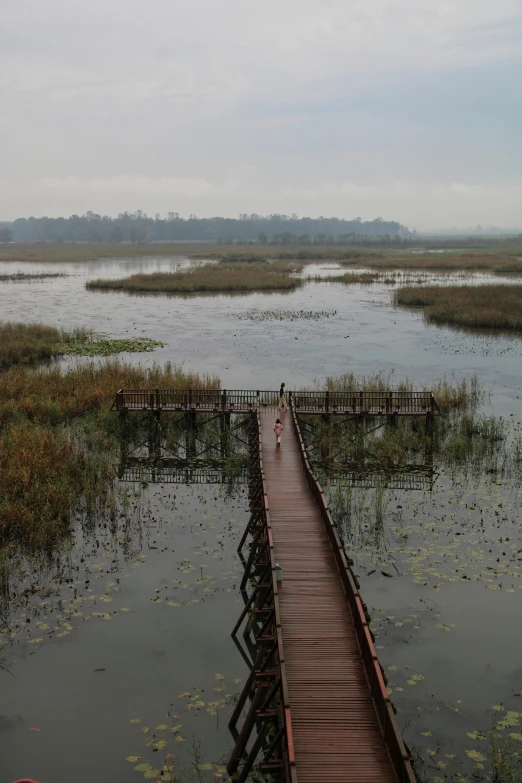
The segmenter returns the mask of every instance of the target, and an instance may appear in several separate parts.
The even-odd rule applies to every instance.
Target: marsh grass
[[[495,253],[445,253],[437,254],[429,253],[423,254],[412,253],[397,255],[393,254],[385,255],[362,256],[358,263],[368,267],[384,269],[392,269],[448,271],[493,272],[497,274],[522,274],[522,261],[509,254]],[[339,263],[343,265],[353,265],[353,261],[340,259]]]
[[[236,292],[278,290],[292,290],[300,286],[303,282],[298,278],[291,275],[299,269],[296,265],[279,263],[269,264],[252,264],[248,262],[210,264],[178,272],[167,273],[137,274],[121,279],[110,280],[106,279],[93,280],[86,283],[87,289],[110,290],[118,290],[136,292],[183,294],[213,292]]]
[[[260,259],[310,263],[321,261],[335,261],[347,266],[369,266],[393,269],[415,269],[493,271],[503,274],[522,274],[522,261],[518,258],[522,253],[520,242],[502,243],[484,240],[481,247],[450,249],[442,253],[401,251],[392,241],[377,250],[358,246],[320,245],[316,246],[302,245],[283,247],[277,245],[235,244],[229,249],[221,242],[188,242],[135,244],[127,243],[71,243],[31,242],[0,245],[0,261],[17,262],[47,262],[54,263],[83,262],[104,258],[182,257],[252,262]],[[456,239],[454,247],[460,246]]]
[[[216,243],[169,243],[147,244],[116,243],[112,244],[96,243],[42,243],[13,243],[5,245],[0,245],[0,261],[13,262],[31,262],[56,263],[85,262],[103,258],[127,258],[189,256],[195,258],[201,257],[206,258],[221,257],[223,253],[223,246]]]
[[[47,273],[43,272],[39,273],[29,273],[18,272],[11,274],[0,274],[0,282],[20,282],[62,277],[68,276],[66,274],[61,272],[53,273]]]
[[[49,359],[57,355],[54,347],[62,338],[62,332],[56,328],[38,324],[8,323],[0,323],[0,370],[16,364],[29,364],[39,361]]]
[[[495,329],[522,330],[522,285],[512,285],[443,286],[415,287],[402,287],[395,292],[395,300],[398,305],[409,307],[423,307],[425,319],[430,322],[459,325],[457,326]]]
[[[366,376],[353,373],[347,373],[336,376],[327,377],[323,389],[333,392],[347,392],[352,393],[356,391],[381,392],[397,391],[402,392],[420,391],[419,385],[408,379],[394,383],[393,373],[386,374],[381,372]],[[446,377],[432,385],[427,391],[432,391],[442,413],[454,408],[469,410],[474,410],[483,399],[485,393],[478,383],[478,379],[475,375],[469,381],[465,379],[458,382]]]
[[[150,352],[164,343],[147,338],[111,339],[106,335],[99,335],[88,330],[81,328],[70,331],[58,329],[40,324],[10,323],[0,323],[0,370],[4,370],[14,365],[29,365],[64,355],[87,356],[107,356],[125,352]]]
[[[381,274],[374,272],[363,272],[359,273],[355,272],[349,272],[342,275],[325,277],[317,275],[312,278],[315,282],[334,282],[348,284],[372,284],[381,281],[383,276]]]
[[[54,546],[67,533],[72,515],[78,512],[88,516],[108,510],[114,514],[113,494],[114,464],[119,448],[118,418],[109,410],[117,388],[219,388],[219,381],[214,377],[187,373],[178,367],[154,365],[150,370],[113,360],[102,363],[85,364],[65,372],[57,368],[33,371],[27,368],[14,367],[0,375],[0,542],[4,548],[19,543],[35,548]]]
[[[330,471],[346,465],[380,471],[413,470],[435,462],[451,470],[458,468],[480,473],[485,470],[493,472],[507,469],[504,447],[508,434],[508,421],[486,416],[479,412],[479,407],[486,397],[484,389],[480,387],[477,377],[468,380],[456,381],[446,377],[431,387],[441,415],[435,416],[432,434],[427,434],[424,417],[400,418],[395,425],[388,421],[379,429],[352,421],[341,427],[332,426],[332,422],[321,416],[316,417],[314,438],[318,448],[313,455],[321,455]],[[391,375],[358,376],[350,373],[327,379],[326,388],[331,391],[370,391],[385,392],[393,390],[407,392],[418,390],[415,384],[408,380],[392,385]],[[510,464],[516,462],[516,452],[510,449]]]

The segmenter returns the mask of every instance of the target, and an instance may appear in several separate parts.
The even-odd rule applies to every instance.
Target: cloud
[[[445,188],[459,211],[450,222],[468,219],[467,203],[480,210],[477,192],[451,190],[451,183],[468,183],[468,187],[509,188],[522,182],[519,85],[522,78],[521,36],[522,8],[519,0],[343,0],[269,0],[245,5],[244,0],[150,0],[146,4],[139,0],[4,0],[0,39],[0,127],[2,131],[2,174],[10,182],[11,194],[2,194],[3,214],[40,212],[89,208],[114,212],[150,198],[161,212],[172,207],[184,212],[250,211],[259,200],[266,210],[295,211],[317,198],[315,214],[326,209],[336,213],[335,198],[359,198],[374,214],[385,213],[413,224],[420,208],[396,183],[404,182],[419,195]],[[494,204],[496,214],[511,215],[512,203]],[[425,204],[424,224],[431,219],[435,201]],[[358,182],[359,192],[348,193],[350,182]],[[392,199],[383,210],[382,194]]]

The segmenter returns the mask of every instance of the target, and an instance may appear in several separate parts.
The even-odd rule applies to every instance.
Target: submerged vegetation
[[[412,307],[422,307],[427,320],[432,322],[459,325],[457,326],[498,329],[522,330],[522,285],[513,285],[444,286],[414,287],[404,287],[397,290],[395,295],[397,304]]]
[[[185,373],[181,368],[152,366],[149,370],[113,360],[100,364],[89,363],[64,372],[58,368],[36,370],[14,367],[0,375],[0,541],[4,547],[11,542],[25,543],[33,547],[45,547],[55,545],[67,530],[73,513],[95,515],[105,509],[110,517],[112,480],[116,477],[112,465],[117,444],[117,417],[109,411],[116,390],[121,387],[134,388],[150,387],[173,388],[219,388],[217,378]]]
[[[240,320],[265,321],[274,321],[317,320],[333,317],[337,315],[337,311],[321,311],[291,310],[277,310],[269,311],[252,310],[241,313],[237,313],[236,317]]]
[[[169,273],[136,274],[126,278],[113,280],[103,279],[86,282],[87,289],[118,290],[133,292],[164,293],[174,293],[237,292],[275,290],[292,290],[303,284],[300,279],[291,274],[299,270],[295,265],[279,263],[270,264],[260,263],[231,263],[209,264],[184,271]]]
[[[39,324],[11,323],[0,323],[0,370],[16,365],[26,365],[64,355],[87,356],[104,356],[113,355],[123,352],[149,352],[164,344],[149,338],[111,339],[105,335],[97,334],[81,328],[69,331]]]
[[[63,272],[51,273],[42,272],[38,273],[29,273],[18,272],[10,274],[0,274],[0,282],[22,282],[27,281],[48,279],[52,278],[64,277],[68,276]]]

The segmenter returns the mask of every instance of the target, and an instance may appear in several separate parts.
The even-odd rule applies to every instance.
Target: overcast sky
[[[58,216],[90,210],[111,215],[140,208],[147,212],[234,216],[247,212],[395,219],[419,229],[485,224],[522,227],[522,0],[199,0],[0,0],[0,220],[32,215]]]

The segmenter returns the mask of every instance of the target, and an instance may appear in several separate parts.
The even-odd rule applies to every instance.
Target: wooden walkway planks
[[[273,424],[277,415],[275,408],[267,408],[260,412],[263,444],[262,452],[276,560],[283,568],[283,582],[279,589],[281,620],[296,757],[296,769],[299,783],[388,783],[397,779],[388,754],[369,692],[350,611],[346,600],[334,557],[319,510],[309,493],[289,412],[281,416],[284,426],[281,449],[276,448]]]

